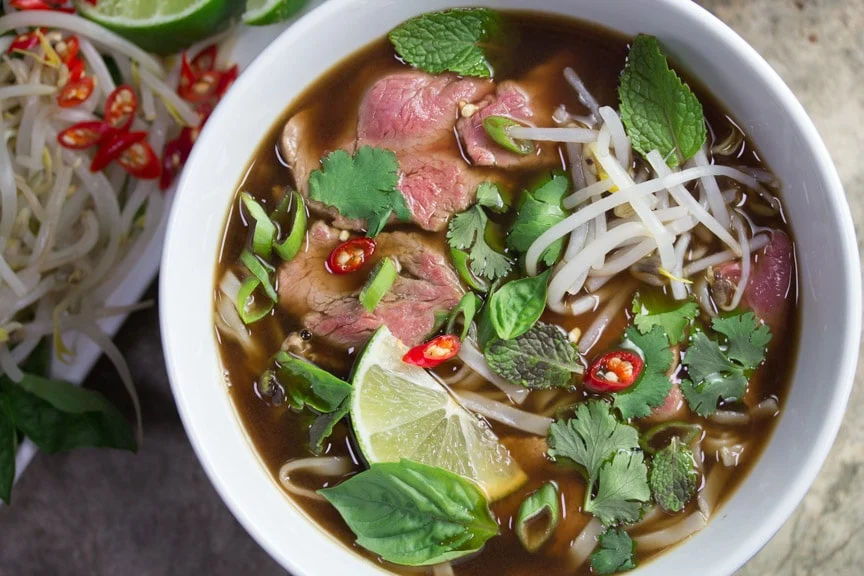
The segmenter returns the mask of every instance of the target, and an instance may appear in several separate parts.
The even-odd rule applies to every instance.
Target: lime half
[[[86,0],[77,0],[76,6],[80,14],[125,37],[146,50],[160,54],[169,54],[178,52],[197,42],[215,34],[226,28],[232,16],[238,16],[243,4],[235,0],[100,0],[94,5]]]
[[[477,482],[492,501],[514,492],[526,481],[527,477],[486,423],[463,408],[442,385],[423,369],[403,363],[401,358],[408,349],[383,326],[375,334],[358,360],[353,378],[354,390],[350,415],[359,447],[369,463],[394,462],[404,458],[445,469]]]
[[[282,22],[297,14],[306,4],[306,0],[247,0],[246,7],[246,11],[243,16],[243,22],[248,25],[256,26],[273,24]]]

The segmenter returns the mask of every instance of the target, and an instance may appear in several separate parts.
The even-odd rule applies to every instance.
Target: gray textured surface
[[[163,366],[156,311],[137,314],[118,335],[117,344],[126,355],[141,392],[146,426],[146,442],[139,456],[91,450],[49,457],[39,454],[14,491],[14,507],[0,509],[0,576],[107,575],[188,575],[283,574],[232,517],[207,480],[186,439],[176,413]],[[864,123],[864,0],[709,0],[702,3],[744,36],[780,73],[803,102],[829,146],[847,190],[859,235],[864,224],[864,169],[861,162],[860,128]],[[864,547],[856,545],[864,516],[864,431],[857,416],[864,407],[864,392],[859,384],[854,391],[849,412],[832,453],[812,490],[789,522],[739,576],[859,575],[864,571]],[[118,389],[114,370],[103,359],[88,379],[87,386],[102,389],[122,406],[126,401]]]

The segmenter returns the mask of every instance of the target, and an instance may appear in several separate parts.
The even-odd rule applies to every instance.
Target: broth
[[[489,424],[527,474],[530,480],[513,494],[491,505],[501,527],[500,535],[489,540],[479,554],[454,562],[454,572],[461,576],[493,574],[590,574],[588,563],[575,568],[568,559],[567,550],[591,517],[581,512],[585,481],[570,468],[550,463],[544,456],[546,445],[540,439],[491,420]],[[406,69],[387,40],[382,38],[333,67],[296,99],[265,138],[238,190],[248,191],[265,206],[272,207],[287,187],[296,187],[291,171],[279,154],[278,143],[284,122],[302,109],[310,112],[312,130],[307,133],[319,157],[353,134],[358,118],[358,104],[371,85],[386,74]],[[278,484],[280,466],[289,461],[309,455],[308,430],[312,416],[274,403],[260,391],[257,380],[288,335],[303,331],[302,314],[290,314],[278,306],[270,316],[248,327],[255,350],[250,350],[217,330],[230,395],[260,457]],[[576,21],[530,13],[504,13],[513,40],[496,65],[496,81],[520,77],[551,61],[559,69],[571,65],[602,105],[617,106],[617,84],[628,53],[628,39],[611,32]],[[548,480],[555,480],[562,493],[564,517],[552,540],[539,553],[531,554],[521,546],[512,529],[522,499]],[[767,398],[785,399],[796,353],[798,314],[795,302],[789,307],[784,330],[774,334],[766,360],[751,377],[744,402],[751,407]],[[745,478],[769,440],[778,416],[751,420],[745,427],[729,427],[692,415],[688,419],[704,425],[709,434],[733,433],[746,442],[746,448],[726,480],[718,506],[732,495],[736,486]],[[400,567],[383,561],[354,543],[355,537],[333,506],[322,501],[291,497],[316,523],[355,551],[397,573],[415,573],[424,569]],[[218,278],[235,266],[248,241],[247,227],[236,202],[229,215],[217,271]],[[340,378],[348,379],[356,350],[343,351],[312,337],[308,357]],[[725,139],[733,125],[723,108],[690,77],[685,77],[704,107],[709,130],[709,144]],[[589,394],[582,390],[532,393],[522,409],[539,412],[588,398]],[[551,99],[581,114],[585,109],[561,73],[544,75],[544,89]],[[363,469],[350,438],[349,425],[343,420],[325,446],[326,455],[350,457],[355,463],[350,476]],[[613,317],[589,356],[614,347],[633,318],[628,304]],[[544,170],[504,171],[488,168],[505,187],[517,191],[527,188]],[[714,158],[716,162],[765,169],[754,147],[745,139],[735,157]],[[546,311],[542,320],[586,333],[595,315],[567,316]],[[695,497],[683,512],[673,515],[664,513],[630,532],[637,538],[697,510]],[[605,289],[627,294],[627,304],[638,289],[643,294],[663,291],[626,279],[617,279]],[[291,481],[312,491],[344,480],[296,473]],[[780,217],[745,212],[754,226],[790,231]],[[447,242],[444,233],[419,232],[424,243],[446,253]],[[705,452],[703,480],[724,466],[716,455]],[[345,276],[340,279],[346,290],[358,289],[366,278]],[[484,382],[479,385],[490,397],[505,398],[497,389]],[[640,564],[664,550],[637,553]],[[653,423],[637,420],[633,423],[644,433]],[[722,249],[717,238],[706,246],[713,252]],[[493,217],[503,228],[508,225],[507,215]],[[438,373],[447,376],[456,366],[447,364]],[[795,299],[794,271],[790,297]]]

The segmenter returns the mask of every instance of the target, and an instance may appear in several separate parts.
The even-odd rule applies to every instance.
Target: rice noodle
[[[778,400],[774,397],[769,397],[761,402],[751,409],[751,415],[753,418],[760,419],[767,417],[773,417],[777,415],[780,409]]]
[[[563,72],[565,79],[577,93],[579,100],[591,113],[593,122],[596,123],[600,117],[599,108],[597,101],[587,89],[581,79],[571,67],[566,67]]]
[[[700,530],[706,526],[708,519],[700,510],[692,513],[682,520],[676,522],[669,526],[653,532],[635,537],[636,547],[639,552],[649,552],[663,549],[678,543],[682,541]]]
[[[568,554],[570,560],[574,569],[582,566],[597,546],[598,539],[603,531],[603,524],[594,516],[583,529],[571,545]]]
[[[528,396],[530,390],[526,388],[512,384],[508,382],[496,374],[489,366],[484,356],[470,339],[466,339],[462,344],[458,356],[464,363],[491,383],[503,391],[511,400],[517,404],[522,404]]]
[[[746,448],[745,444],[736,444],[734,445],[721,447],[718,451],[720,462],[726,467],[737,467],[740,458]]]
[[[278,475],[280,482],[286,490],[295,495],[301,496],[315,500],[324,501],[324,498],[314,491],[298,486],[291,481],[291,474],[301,471],[310,474],[329,477],[344,476],[352,471],[354,465],[350,458],[342,456],[324,456],[322,457],[312,457],[292,460],[286,463],[281,467]]]
[[[487,418],[507,425],[513,428],[532,434],[545,437],[553,420],[547,417],[517,409],[507,404],[490,399],[480,394],[465,390],[461,390],[454,393],[462,405],[468,410],[479,414]]]
[[[440,564],[437,564],[432,567],[433,576],[455,576],[451,563],[448,562]]]
[[[730,410],[717,410],[708,417],[709,420],[723,425],[738,426],[745,426],[749,424],[751,419],[749,414],[745,412],[741,412]]]
[[[598,132],[594,130],[572,127],[538,128],[532,127],[514,126],[508,130],[509,135],[515,139],[535,141],[563,142],[570,143],[583,143],[592,142],[597,140]]]
[[[626,305],[630,301],[632,293],[632,284],[619,287],[615,294],[595,317],[588,329],[584,332],[578,344],[578,349],[581,354],[587,354],[598,342],[603,332],[615,317]]]

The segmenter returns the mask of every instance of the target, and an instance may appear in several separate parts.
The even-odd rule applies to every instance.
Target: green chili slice
[[[390,290],[398,275],[397,268],[392,258],[387,257],[378,261],[373,268],[367,281],[360,293],[359,298],[362,305],[368,312],[373,312],[384,296]]]
[[[301,249],[306,234],[307,226],[307,215],[305,203],[301,195],[295,191],[291,191],[290,194],[286,194],[286,198],[291,198],[290,204],[294,204],[294,217],[288,235],[282,242],[276,241],[274,244],[274,248],[278,256],[285,261],[289,261],[293,259]],[[286,216],[289,209],[287,205],[285,210]]]
[[[462,250],[456,249],[450,249],[451,258],[460,277],[469,287],[480,292],[486,292],[488,289],[488,284],[482,279],[473,274],[469,268],[468,259],[468,253]]]
[[[448,318],[446,328],[446,332],[452,334],[457,334],[463,342],[467,336],[475,315],[482,304],[481,299],[471,292],[467,292],[462,298],[455,308],[451,312]],[[455,330],[461,316],[462,327],[460,331]]]
[[[522,124],[510,118],[503,116],[487,116],[482,123],[485,132],[495,143],[507,150],[522,155],[526,155],[534,152],[534,145],[530,141],[522,140],[517,140],[511,137],[509,133],[509,129],[516,126],[523,126]]]
[[[252,244],[254,253],[264,258],[271,257],[273,244],[276,234],[276,227],[273,223],[260,203],[253,198],[248,192],[241,192],[240,196],[244,207],[248,213],[254,220],[254,228]]]

